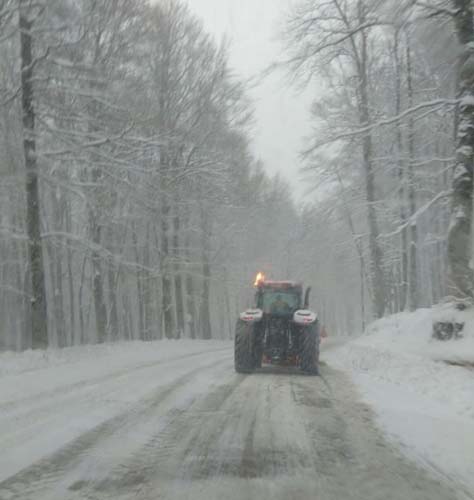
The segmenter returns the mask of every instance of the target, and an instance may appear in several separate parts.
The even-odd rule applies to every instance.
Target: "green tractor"
[[[307,289],[303,298],[303,288],[301,284],[289,281],[265,281],[263,276],[259,276],[256,281],[255,308],[241,313],[236,325],[234,351],[235,370],[239,373],[250,373],[264,364],[273,364],[297,366],[305,373],[311,375],[319,375],[319,356],[320,334],[318,316],[313,312],[308,310],[310,288]]]

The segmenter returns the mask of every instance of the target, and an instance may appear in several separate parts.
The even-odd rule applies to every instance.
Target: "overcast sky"
[[[258,76],[279,55],[282,46],[278,39],[279,32],[288,10],[293,0],[187,0],[191,10],[203,20],[206,29],[218,38],[225,34],[231,40],[230,62],[235,71],[245,79]],[[305,187],[300,180],[298,152],[304,147],[304,138],[310,134],[308,111],[311,100],[309,91],[303,92],[287,87],[282,76],[272,75],[251,91],[256,110],[256,123],[254,129],[253,146],[255,155],[263,161],[269,173],[279,173],[291,183],[296,198],[301,197]]]

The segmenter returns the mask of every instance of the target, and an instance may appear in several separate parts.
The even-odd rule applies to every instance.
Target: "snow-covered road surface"
[[[256,498],[337,500],[348,499],[446,500],[471,497],[434,477],[398,453],[376,429],[370,409],[359,400],[347,376],[323,364],[321,378],[306,377],[292,369],[267,367],[250,376],[234,374],[231,343],[210,342],[162,347],[150,344],[149,351],[132,352],[119,367],[117,355],[69,364],[57,364],[30,371],[17,370],[0,379],[0,500],[135,499],[252,499]]]

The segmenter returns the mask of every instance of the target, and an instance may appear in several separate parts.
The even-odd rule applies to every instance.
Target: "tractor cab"
[[[256,307],[262,310],[264,315],[272,315],[280,317],[291,317],[298,310],[302,308],[302,285],[291,281],[262,281],[257,285],[256,298]]]

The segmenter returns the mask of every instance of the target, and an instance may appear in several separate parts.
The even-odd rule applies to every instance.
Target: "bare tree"
[[[36,137],[33,81],[36,61],[33,55],[33,38],[32,31],[35,20],[40,14],[37,8],[32,8],[30,2],[26,0],[20,0],[19,9],[19,20],[21,68],[22,111],[23,121],[23,146],[26,177],[27,227],[29,262],[31,281],[31,322],[32,348],[45,348],[48,344],[48,322],[43,251],[41,236],[41,209],[38,176],[38,166],[36,154]]]
[[[452,282],[455,294],[461,297],[474,297],[474,278],[470,263],[472,256],[472,248],[471,241],[473,177],[474,143],[474,27],[472,4],[470,0],[453,0],[453,6],[456,12],[454,18],[457,35],[462,48],[459,65],[459,97],[460,101],[458,117],[456,163],[453,179],[453,189],[452,214],[448,240],[448,252]]]
[[[364,174],[367,209],[368,238],[370,251],[370,266],[375,313],[379,317],[383,315],[386,307],[386,294],[382,264],[382,251],[378,240],[379,230],[375,205],[377,201],[375,182],[374,149],[371,127],[372,120],[369,94],[370,90],[370,59],[369,48],[372,28],[381,23],[376,14],[371,3],[362,0],[352,3],[335,0],[321,4],[307,1],[299,3],[290,22],[288,30],[290,58],[287,63],[295,70],[299,71],[303,78],[310,79],[325,71],[330,71],[332,66],[337,73],[339,65],[348,63],[355,77],[353,81],[353,89],[357,104],[358,127],[367,129],[361,136],[360,150]]]

